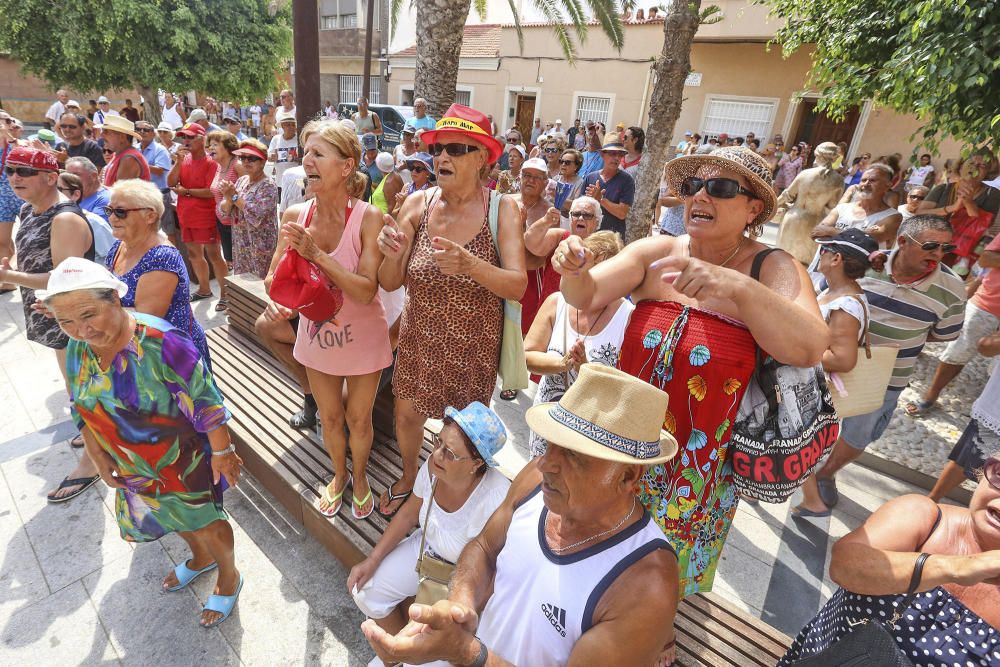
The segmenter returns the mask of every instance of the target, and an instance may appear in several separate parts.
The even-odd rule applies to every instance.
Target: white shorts
[[[386,618],[405,598],[415,596],[418,586],[418,576],[415,570],[419,552],[422,531],[416,530],[385,557],[369,581],[358,591],[350,591],[360,610],[369,618],[378,619]]]
[[[978,354],[977,345],[980,339],[996,332],[1000,329],[1000,318],[975,306],[970,301],[966,306],[964,323],[959,337],[949,343],[940,358],[940,362],[956,365],[964,365],[968,363]]]

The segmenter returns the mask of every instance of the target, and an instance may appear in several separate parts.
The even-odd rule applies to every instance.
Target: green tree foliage
[[[821,107],[835,117],[868,99],[902,113],[915,114],[924,124],[916,134],[923,144],[933,150],[947,135],[972,145],[995,144],[1000,137],[1000,2],[993,0],[757,0],[771,7],[771,13],[786,20],[775,39],[787,53],[814,45],[810,85],[822,93]]]
[[[87,91],[134,88],[138,90],[196,90],[224,99],[249,100],[278,88],[277,74],[291,57],[291,35],[288,6],[278,10],[263,0],[102,0],[96,3],[41,0],[0,0],[3,29],[0,33],[0,47],[23,64],[24,69],[56,85]]]

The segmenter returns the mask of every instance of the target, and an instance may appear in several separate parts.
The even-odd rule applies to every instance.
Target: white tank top
[[[544,537],[544,524],[547,513],[539,486],[514,512],[504,546],[497,559],[493,593],[482,614],[478,635],[491,651],[513,664],[535,667],[558,667],[566,664],[575,644],[593,623],[593,614],[602,596],[622,572],[648,554],[660,549],[673,550],[644,508],[640,520],[622,532],[585,550],[561,557],[549,549]]]
[[[181,117],[177,110],[179,102],[175,102],[175,104],[171,107],[164,106],[161,114],[162,120],[170,124],[173,128],[175,130],[179,129],[183,124]]]

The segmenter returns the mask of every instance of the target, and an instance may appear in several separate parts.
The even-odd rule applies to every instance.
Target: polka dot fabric
[[[874,618],[890,631],[900,648],[915,667],[1000,667],[1000,631],[988,624],[943,588],[939,587],[916,595],[913,604],[904,610],[895,627],[887,626],[895,611],[895,605],[904,599],[906,595],[866,596],[839,589],[817,615],[803,628],[778,666],[794,665],[797,660],[818,654],[847,634],[851,624]]]

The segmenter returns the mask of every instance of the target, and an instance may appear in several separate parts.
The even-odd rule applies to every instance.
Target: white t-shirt
[[[51,121],[54,127],[57,128],[61,117],[65,112],[66,108],[65,106],[61,101],[57,100],[49,107],[45,115],[45,118]]]
[[[866,322],[865,309],[867,306],[867,298],[863,293],[856,298],[851,296],[841,296],[828,303],[820,303],[821,314],[828,323],[833,310],[842,310],[856,319],[859,323],[859,342],[863,340],[864,332],[863,328]],[[866,302],[864,307],[860,304],[858,298]],[[827,290],[819,294],[818,298],[823,296]]]
[[[259,127],[261,122],[261,115],[262,111],[260,106],[255,105],[250,108],[251,121],[254,127]]]
[[[457,561],[460,554],[465,545],[479,534],[488,519],[505,498],[511,482],[495,468],[488,468],[486,472],[463,506],[453,513],[445,512],[435,503],[430,511],[429,524],[427,528],[427,550],[453,563]],[[412,493],[426,501],[431,492],[432,484],[427,461],[420,468]],[[422,505],[419,514],[419,520],[422,528],[427,509],[427,505]]]
[[[933,165],[927,165],[925,166],[917,166],[913,168],[906,183],[912,186],[923,186],[927,177],[935,171]]]
[[[301,162],[301,157],[299,151],[298,137],[294,136],[290,139],[285,139],[283,134],[277,134],[271,140],[269,146],[269,154],[273,153],[277,155],[275,162],[275,173],[274,180],[278,183],[282,183],[282,178],[284,173],[288,168],[292,167]]]

